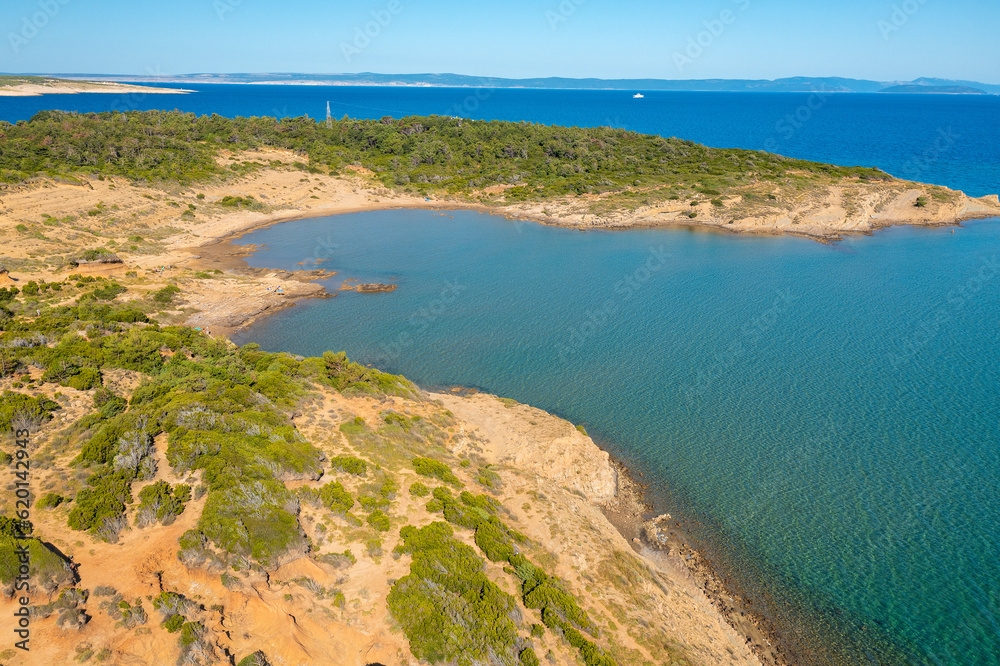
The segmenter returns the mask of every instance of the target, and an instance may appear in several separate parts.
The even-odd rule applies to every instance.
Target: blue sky
[[[499,2],[404,0],[284,0],[171,0],[164,2],[125,0],[4,0],[0,15],[0,71],[34,73],[178,74],[196,72],[291,72],[332,73],[369,71],[389,73],[449,72],[494,77],[558,76],[616,78],[774,78],[797,75],[902,80],[930,76],[1000,83],[1000,41],[994,36],[1000,21],[1000,4],[994,0],[844,0],[817,3],[785,0],[714,0],[707,2],[671,0],[506,0]],[[371,36],[357,37],[367,27]]]

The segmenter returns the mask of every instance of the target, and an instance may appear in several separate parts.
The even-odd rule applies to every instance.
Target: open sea
[[[658,507],[679,516],[716,566],[753,598],[756,609],[774,621],[798,662],[814,664],[1000,665],[1000,220],[975,221],[955,230],[896,228],[829,246],[797,238],[744,237],[681,229],[582,232],[518,222],[475,212],[397,210],[293,221],[256,232],[240,241],[267,246],[249,260],[254,265],[295,270],[305,260],[339,271],[331,290],[344,278],[397,283],[397,292],[309,301],[250,327],[236,341],[308,355],[334,348],[428,386],[469,385],[546,409],[585,426],[598,442],[643,476]],[[794,157],[881,168],[896,176],[949,186],[977,196],[1000,192],[1000,98],[975,96],[656,93],[634,101],[630,92],[493,90],[445,89],[197,85],[192,95],[86,95],[0,99],[0,119],[16,122],[46,108],[88,111],[164,108],[227,115],[324,115],[328,99],[335,115],[374,117],[433,113],[575,125],[611,125],[725,147],[767,149]]]

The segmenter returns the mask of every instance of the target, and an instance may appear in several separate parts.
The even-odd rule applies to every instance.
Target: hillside
[[[0,122],[0,183],[26,186],[40,178],[90,187],[108,177],[127,179],[129,186],[184,189],[271,178],[290,167],[301,171],[304,179],[361,178],[363,188],[401,202],[433,198],[459,205],[483,206],[501,213],[557,224],[591,227],[681,224],[715,226],[729,231],[780,232],[822,237],[870,231],[893,224],[945,224],[999,213],[1000,207],[993,199],[974,200],[944,188],[897,180],[878,169],[827,165],[755,151],[714,149],[687,141],[607,128],[568,128],[525,123],[472,121],[438,116],[372,120],[334,120],[202,117],[178,112],[75,114],[48,110],[16,125]],[[248,194],[216,202],[231,208],[263,211],[271,208],[259,186],[239,187]],[[190,200],[180,218],[193,218],[198,203]],[[258,160],[261,151],[280,154],[278,159]]]
[[[403,74],[364,73],[196,73],[172,76],[151,76],[65,74],[61,76],[99,80],[165,83],[186,83],[306,85],[407,86],[432,87],[525,88],[536,89],[587,89],[608,90],[746,92],[786,93],[823,91],[845,93],[872,93],[888,86],[909,83],[920,85],[959,85],[980,88],[992,93],[1000,93],[1000,86],[976,82],[923,78],[908,82],[883,82],[842,77],[814,77],[800,76],[775,79],[617,79],[546,77],[516,79],[443,73]]]
[[[307,359],[234,346],[187,327],[156,324],[156,319],[186,297],[183,291],[121,286],[117,281],[77,274],[2,291],[0,428],[5,456],[16,455],[11,430],[30,431],[32,579],[32,653],[4,650],[3,663],[64,663],[68,655],[80,662],[165,664],[268,663],[403,664],[431,662],[517,664],[744,664],[758,661],[679,565],[640,558],[604,517],[599,507],[614,500],[620,484],[607,456],[574,426],[545,413],[489,396],[428,395],[402,378],[353,364],[342,353]],[[3,612],[11,611],[13,541],[7,522],[0,521],[0,579],[7,589]],[[14,512],[12,494],[6,494],[0,508],[7,518]]]
[[[925,85],[899,85],[887,87],[877,92],[884,93],[931,94],[962,94],[985,95],[989,93],[981,89],[965,86],[947,86]]]

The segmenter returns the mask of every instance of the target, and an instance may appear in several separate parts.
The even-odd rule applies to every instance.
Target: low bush
[[[390,529],[390,519],[382,510],[377,509],[367,516],[367,523],[380,532],[388,532]]]
[[[399,552],[412,555],[410,573],[396,582],[390,591],[387,604],[410,642],[410,648],[415,657],[434,663],[443,661],[464,665],[480,663],[517,664],[520,652],[517,625],[520,615],[515,599],[502,590],[484,574],[484,561],[472,549],[454,538],[452,528],[445,523],[437,522],[418,530],[410,526],[402,528]]]
[[[16,428],[35,428],[52,419],[54,411],[60,409],[59,404],[45,397],[35,397],[17,392],[5,391],[0,397],[0,432],[8,432]]]
[[[343,455],[332,458],[331,463],[331,467],[335,470],[358,476],[364,476],[367,470],[368,465],[366,461],[354,456]]]
[[[139,494],[140,503],[135,520],[136,526],[141,528],[159,522],[165,525],[171,524],[175,518],[183,513],[186,504],[191,498],[191,486],[180,484],[173,488],[166,481],[160,480],[142,489]]]
[[[152,300],[157,303],[163,305],[168,305],[172,303],[176,294],[180,293],[181,289],[174,285],[168,285],[153,293]]]
[[[461,486],[461,483],[448,466],[440,461],[421,457],[417,457],[412,460],[414,470],[420,475],[431,478],[436,478],[444,482],[457,486]]]

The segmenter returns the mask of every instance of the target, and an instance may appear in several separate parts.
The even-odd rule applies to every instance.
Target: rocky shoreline
[[[698,550],[691,545],[691,537],[684,532],[683,524],[668,513],[656,515],[654,508],[646,498],[646,486],[638,482],[632,472],[621,461],[611,460],[618,478],[618,495],[603,505],[602,510],[609,521],[632,545],[634,550],[645,558],[688,578],[701,590],[716,610],[741,637],[762,663],[768,666],[790,666],[792,662],[779,648],[780,640],[779,634],[769,621],[751,608],[752,601],[735,590]]]

